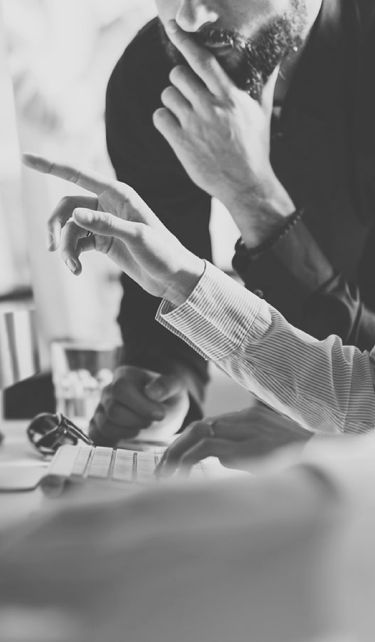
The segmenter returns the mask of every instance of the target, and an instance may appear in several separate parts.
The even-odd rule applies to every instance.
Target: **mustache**
[[[289,53],[298,51],[303,41],[302,35],[306,20],[306,0],[292,0],[293,12],[281,14],[270,20],[265,24],[255,29],[251,36],[245,36],[238,31],[221,28],[219,24],[203,25],[198,31],[187,34],[199,45],[205,47],[224,46],[231,50],[232,55],[226,55],[219,57],[219,62],[237,87],[245,91],[255,100],[259,100],[265,83],[275,68]],[[185,64],[185,60],[180,52],[173,45],[167,35],[161,22],[160,23],[162,40],[169,56],[174,64]]]
[[[224,45],[240,51],[244,51],[248,45],[248,40],[240,34],[236,32],[224,29],[219,29],[212,27],[202,27],[199,31],[191,35],[197,44],[202,46],[217,45]]]

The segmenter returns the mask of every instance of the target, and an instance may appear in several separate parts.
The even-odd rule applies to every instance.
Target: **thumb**
[[[184,383],[180,378],[172,375],[160,375],[145,386],[145,392],[149,398],[155,401],[165,401],[179,393],[183,392],[185,388]]]
[[[112,236],[120,239],[121,240],[128,241],[135,238],[138,224],[133,222],[126,221],[107,212],[96,211],[84,208],[76,208],[73,213],[73,219],[79,226],[95,234],[106,236]]]

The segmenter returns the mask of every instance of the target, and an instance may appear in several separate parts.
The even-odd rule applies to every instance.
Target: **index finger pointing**
[[[53,162],[41,156],[28,153],[23,154],[23,163],[28,167],[42,173],[49,174],[76,184],[98,195],[102,194],[111,185],[111,181],[103,178],[94,172],[83,172],[72,166],[60,163]]]
[[[181,30],[175,21],[171,20],[167,25],[166,30],[171,41],[184,57],[191,68],[214,95],[220,95],[224,92],[227,93],[232,84],[228,76],[212,53],[203,47],[196,44],[190,35]]]

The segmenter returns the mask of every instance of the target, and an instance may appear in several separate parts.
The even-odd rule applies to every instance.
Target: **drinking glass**
[[[86,429],[91,418],[99,402],[103,388],[111,382],[115,363],[116,347],[97,344],[88,345],[77,341],[52,341],[51,346],[51,353],[52,373],[56,399],[56,412],[61,413],[76,422],[81,428]]]

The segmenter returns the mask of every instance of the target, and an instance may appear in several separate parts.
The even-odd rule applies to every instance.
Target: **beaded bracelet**
[[[304,208],[297,208],[286,220],[286,223],[260,245],[255,248],[248,248],[240,237],[235,244],[236,260],[240,259],[241,263],[244,259],[252,261],[257,259],[264,253],[269,250],[282,239],[287,236],[294,227],[302,218],[304,214]]]

